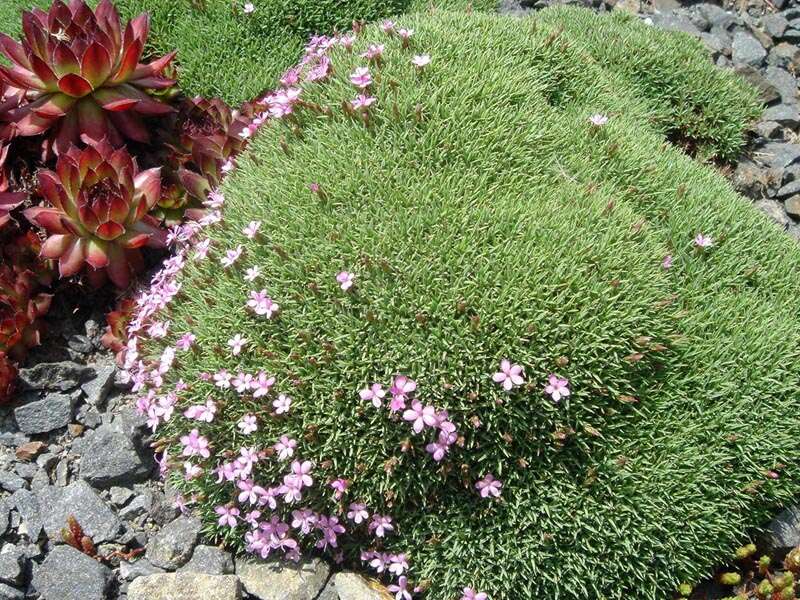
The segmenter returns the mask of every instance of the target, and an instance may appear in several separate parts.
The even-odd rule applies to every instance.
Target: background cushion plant
[[[224,218],[190,237],[138,301],[125,358],[140,405],[157,435],[162,466],[204,520],[208,536],[264,557],[320,550],[383,576],[399,598],[423,589],[434,600],[458,598],[664,598],[680,581],[695,579],[726,553],[743,531],[800,489],[796,474],[783,468],[800,449],[795,433],[797,361],[785,361],[786,348],[799,348],[797,249],[714,173],[663,142],[673,127],[687,126],[672,99],[602,55],[588,35],[560,36],[560,25],[576,33],[605,28],[617,32],[619,56],[654,44],[668,57],[684,53],[698,77],[681,101],[723,118],[706,120],[701,138],[707,155],[723,155],[740,144],[743,125],[757,109],[754,94],[737,80],[714,72],[697,46],[623,19],[561,8],[524,21],[451,14],[405,17],[394,26],[369,26],[355,39],[316,39],[308,52],[331,59],[325,81],[307,81],[312,66],[262,107],[278,117],[261,128],[229,179],[212,195]],[[362,54],[383,43],[380,64]],[[376,100],[354,109],[351,101],[361,93]],[[699,232],[714,244],[701,250],[693,242]],[[395,31],[399,27],[415,30],[407,44]],[[422,71],[411,61],[422,54],[431,58]]]

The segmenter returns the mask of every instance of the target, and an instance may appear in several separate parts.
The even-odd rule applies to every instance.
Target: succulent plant
[[[117,362],[121,365],[123,361],[122,354],[125,350],[127,338],[126,330],[136,304],[134,300],[126,297],[120,300],[115,309],[106,315],[107,325],[106,330],[101,339],[102,345],[116,354]]]
[[[15,385],[17,374],[17,368],[4,352],[0,352],[0,405],[4,404],[11,400]]]
[[[11,219],[10,212],[21,204],[26,198],[28,194],[22,193],[0,192],[0,230]]]
[[[0,66],[0,77],[10,86],[26,90],[27,103],[9,110],[9,124],[0,133],[0,139],[10,139],[12,135],[29,136],[42,134],[54,129],[49,143],[58,155],[80,141],[107,139],[113,146],[121,146],[126,138],[147,143],[149,135],[141,117],[166,115],[174,111],[171,107],[148,94],[148,90],[165,90],[176,83],[162,74],[174,57],[174,52],[147,64],[140,63],[149,31],[149,18],[145,13],[130,21],[123,32],[119,15],[110,0],[102,0],[94,11],[82,0],[70,0],[68,5],[61,0],[55,0],[48,12],[37,9],[23,13],[23,38],[20,44],[5,34],[0,34],[0,52],[11,62],[11,66]]]
[[[125,149],[114,150],[106,139],[84,149],[73,147],[59,157],[55,171],[43,170],[39,172],[40,191],[50,206],[29,208],[24,213],[28,220],[46,230],[49,235],[42,248],[42,257],[58,261],[60,276],[68,277],[81,271],[85,263],[92,267],[86,272],[96,286],[103,282],[106,274],[120,288],[128,287],[131,275],[144,267],[140,250],[141,246],[164,247],[166,234],[156,219],[148,214],[158,201],[161,188],[159,167],[140,172],[135,161]]]
[[[51,295],[39,292],[39,282],[36,273],[13,261],[4,260],[0,267],[0,353],[11,359],[18,360],[22,359],[29,348],[39,344],[40,338],[40,318],[49,310]]]

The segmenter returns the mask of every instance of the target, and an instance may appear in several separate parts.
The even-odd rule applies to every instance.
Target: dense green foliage
[[[604,17],[558,8],[526,21],[444,13],[402,19],[417,31],[411,52],[430,52],[434,62],[417,74],[396,41],[388,44],[369,127],[336,109],[333,118],[304,111],[299,117],[301,138],[279,123],[264,129],[225,186],[225,225],[211,231],[214,251],[206,262],[190,262],[172,313],[169,342],[188,330],[197,334],[197,351],[180,355],[174,375],[191,384],[181,395],[180,410],[213,396],[223,408],[211,424],[172,418],[163,433],[167,438],[197,426],[218,454],[245,445],[270,446],[284,433],[299,440],[298,456],[315,461],[316,489],[303,500],[317,510],[334,510],[325,483],[338,476],[352,480],[346,499],[395,516],[399,534],[387,540],[388,549],[410,552],[413,580],[429,579],[431,600],[450,600],[467,583],[496,600],[552,598],[664,598],[679,581],[696,579],[727,553],[744,531],[800,490],[798,474],[779,470],[800,453],[796,383],[800,374],[800,286],[798,249],[715,173],[664,141],[674,130],[696,140],[706,155],[729,156],[740,144],[743,127],[757,109],[753,93],[710,65],[697,45],[618,16]],[[387,384],[396,372],[416,378],[422,401],[448,410],[464,438],[439,468],[423,450],[432,433],[414,437],[407,425],[359,400],[358,390],[375,381]],[[269,403],[218,391],[199,377],[220,370],[275,373],[278,389],[296,399],[289,416],[271,418]],[[337,107],[355,94],[347,79],[367,43],[383,39],[376,26],[357,45],[356,53],[335,52],[335,80],[306,87],[305,100]],[[180,486],[203,495],[208,532],[240,546],[243,530],[218,532],[213,508],[237,495],[210,473]],[[526,367],[527,385],[507,395],[490,378],[504,356]],[[243,309],[249,290],[265,287],[281,307],[280,318],[264,321]],[[569,377],[573,393],[569,401],[554,405],[541,391],[550,371]],[[505,481],[501,501],[480,500],[471,485],[490,471]],[[256,480],[266,486],[280,479],[286,466],[269,459],[257,465]],[[221,271],[218,257],[241,242],[246,250],[236,267]],[[259,416],[259,431],[245,438],[235,424],[248,411]],[[357,273],[355,292],[342,293],[333,278],[341,269]],[[251,341],[240,356],[231,358],[226,340],[240,332]],[[261,239],[247,240],[239,232],[253,219],[263,220]],[[698,231],[714,237],[716,245],[702,252],[691,244]],[[250,285],[241,278],[245,267],[259,265],[264,278]],[[594,112],[612,117],[602,129],[587,123]],[[675,256],[671,270],[660,266],[666,254]],[[612,50],[599,31],[617,36]],[[308,192],[315,181],[325,194]],[[678,63],[688,76],[668,70]]]
[[[180,85],[187,94],[221,98],[231,104],[238,104],[251,99],[272,85],[282,72],[296,61],[310,35],[331,33],[335,29],[346,29],[357,19],[372,20],[415,10],[425,10],[430,5],[461,10],[471,4],[474,10],[489,10],[495,6],[494,0],[395,0],[255,0],[256,11],[249,15],[242,12],[243,0],[116,0],[120,13],[129,18],[147,10],[152,16],[152,52],[162,54],[177,49],[180,69]],[[16,36],[21,30],[20,11],[35,6],[47,8],[52,0],[3,0],[0,4],[0,30]]]

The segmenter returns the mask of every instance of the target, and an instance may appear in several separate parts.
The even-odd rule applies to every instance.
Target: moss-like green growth
[[[291,523],[291,511],[302,506],[339,517],[349,530],[337,540],[350,561],[365,547],[409,554],[413,582],[428,581],[430,600],[452,600],[468,585],[496,600],[668,598],[681,581],[695,580],[728,555],[743,531],[800,491],[799,475],[789,469],[776,478],[766,472],[800,454],[797,380],[800,376],[800,252],[719,175],[665,141],[678,130],[709,155],[728,156],[739,146],[744,125],[758,111],[753,94],[730,76],[716,72],[698,45],[621,17],[560,8],[526,20],[448,13],[402,18],[402,24],[417,30],[409,49],[370,26],[352,53],[333,51],[334,79],[304,86],[304,102],[289,122],[265,126],[224,186],[224,223],[209,230],[213,250],[204,262],[187,258],[179,295],[163,318],[171,322],[165,339],[140,343],[143,356],[156,360],[187,331],[198,337],[193,351],[179,353],[160,396],[180,377],[190,387],[179,394],[175,415],[158,431],[178,470],[183,468],[181,437],[194,428],[210,442],[212,457],[187,459],[206,470],[189,482],[174,474],[187,496],[196,492],[208,535],[242,549],[248,526],[218,528],[215,507],[238,502],[234,484],[218,483],[214,468],[235,458],[241,446],[269,449],[284,434],[298,441],[294,457],[314,461],[313,484],[295,505],[278,498],[277,515]],[[448,411],[460,437],[438,464],[425,450],[437,435],[429,427],[416,436],[407,422],[360,399],[358,391],[377,381],[387,388],[398,372],[414,378],[421,403]],[[372,67],[374,104],[366,121],[341,110],[357,94],[349,79],[368,43],[387,43],[381,68]],[[276,376],[271,394],[258,398],[218,388],[209,377],[221,371]],[[397,530],[380,544],[346,517],[348,502],[364,502],[370,512],[393,515]],[[254,467],[254,480],[266,488],[280,485],[289,467],[268,452]],[[507,394],[491,377],[504,357],[523,366],[525,383]],[[275,318],[258,317],[244,308],[251,291],[263,289],[282,307]],[[571,395],[556,404],[543,392],[550,372],[568,378]],[[504,481],[500,500],[480,498],[473,486],[488,473]],[[218,405],[212,422],[185,419],[182,411],[211,399]],[[335,502],[329,483],[339,476],[351,482],[342,503]],[[272,403],[281,392],[294,398],[289,414],[274,416]],[[240,243],[245,250],[234,266],[223,270],[219,259]],[[245,436],[236,424],[247,414],[257,417],[258,430]],[[355,286],[344,292],[335,279],[340,270],[355,273]],[[618,32],[610,57],[596,31]],[[429,53],[433,62],[421,72],[412,66],[411,56]],[[241,231],[253,220],[262,221],[260,235],[251,241]],[[713,246],[701,250],[692,241],[699,232],[714,238]],[[249,342],[233,357],[228,341],[240,334]],[[320,538],[292,532],[307,550]],[[695,76],[684,80],[666,67],[678,65]],[[255,265],[262,275],[250,284],[242,276]],[[610,117],[602,127],[589,124],[595,112]]]

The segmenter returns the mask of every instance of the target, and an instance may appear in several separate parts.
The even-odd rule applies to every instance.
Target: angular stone
[[[761,162],[769,166],[782,169],[800,161],[800,146],[791,143],[769,142],[756,152],[756,158]]]
[[[201,528],[201,524],[199,520],[189,517],[182,516],[168,524],[149,541],[146,552],[146,557],[154,565],[169,570],[175,570],[188,562],[199,539]]]
[[[759,91],[760,98],[765,104],[769,104],[781,99],[781,94],[774,84],[765,78],[758,69],[750,65],[743,65],[742,64],[734,66],[734,71],[747,81]],[[761,119],[770,120],[765,115]]]
[[[44,528],[51,540],[60,540],[60,531],[66,525],[67,519],[70,515],[74,516],[83,529],[92,539],[96,544],[113,541],[116,537],[121,527],[121,523],[118,517],[99,495],[86,482],[78,480],[65,487],[49,487],[41,491],[39,495],[40,505],[49,507],[44,516]]]
[[[796,106],[781,104],[766,109],[761,117],[767,121],[773,121],[787,127],[793,128],[800,124],[800,115]]]
[[[732,59],[735,64],[745,64],[757,67],[762,64],[767,54],[767,52],[758,40],[751,35],[742,31],[739,31],[734,34],[733,41],[733,52]]]
[[[765,551],[777,554],[782,554],[787,552],[800,545],[800,506],[794,506],[786,509],[777,515],[769,525],[764,534]]]
[[[70,422],[72,415],[72,400],[67,394],[53,393],[40,400],[33,400],[19,406],[14,411],[14,418],[20,430],[28,434],[45,433],[66,426]]]
[[[51,363],[40,363],[28,369],[20,369],[19,378],[25,388],[37,390],[46,390],[51,389],[65,391],[75,388],[81,383],[89,379],[94,375],[94,371],[89,367],[68,361]]]
[[[783,103],[793,105],[797,103],[797,78],[793,75],[783,68],[775,66],[768,66],[765,73],[765,78],[769,83],[773,85],[780,95]]]
[[[23,591],[6,584],[0,582],[0,600],[24,600],[25,594]]]
[[[239,577],[247,593],[259,600],[289,600],[297,598],[314,598],[323,588],[328,577],[329,567],[326,563],[316,558],[295,564],[275,561],[259,561],[247,558],[236,558],[236,573]]]
[[[132,581],[139,577],[163,573],[164,570],[151,564],[146,558],[142,558],[133,562],[123,561],[120,562],[120,576],[127,581]]]
[[[29,461],[34,458],[47,447],[46,444],[40,441],[33,441],[24,443],[18,447],[15,452],[16,458],[21,461]]]
[[[701,40],[711,53],[715,55],[723,53],[728,45],[727,40],[720,36],[709,33],[703,32],[699,34]]]
[[[796,195],[789,198],[784,201],[784,207],[787,213],[792,216],[796,218],[800,218],[800,195]]]
[[[769,53],[768,59],[768,63],[772,65],[784,68],[789,68],[790,66],[795,69],[800,68],[800,48],[792,44],[781,42],[772,48]]]
[[[134,492],[128,488],[120,487],[111,487],[109,496],[112,504],[118,507],[123,506],[133,498]]]
[[[192,572],[209,574],[214,575],[224,575],[234,573],[234,566],[233,559],[230,553],[215,546],[199,545],[194,550],[191,560],[185,565],[179,569],[179,572]]]
[[[718,27],[724,29],[728,29],[735,23],[736,19],[732,14],[726,11],[719,6],[708,3],[702,3],[694,7],[696,11],[706,22],[709,28],[714,27]]]
[[[774,38],[780,38],[788,27],[789,23],[787,19],[783,16],[778,14],[767,14],[761,19],[762,26],[767,33]]]
[[[81,388],[87,397],[87,402],[92,405],[101,408],[104,404],[109,391],[113,387],[116,368],[113,364],[104,364],[96,366],[96,377],[82,385]]]
[[[783,199],[800,193],[800,180],[795,180],[781,187],[776,194],[776,198]]]
[[[97,561],[69,546],[61,545],[54,548],[47,556],[42,564],[34,571],[33,584],[44,600],[105,600],[112,573],[108,568]]]
[[[768,182],[766,175],[761,167],[751,162],[743,160],[737,166],[733,176],[733,183],[735,188],[744,195],[756,199],[761,198],[765,194]]]
[[[77,446],[76,450],[81,456],[80,476],[95,487],[103,489],[113,486],[126,485],[146,480],[151,470],[151,464],[143,458],[128,436],[121,434],[109,425],[103,425],[89,435]]]
[[[20,489],[10,496],[9,501],[17,510],[21,518],[22,523],[20,529],[25,531],[30,539],[35,542],[38,539],[43,527],[43,517],[40,502],[36,495],[25,489]]]
[[[125,507],[120,512],[120,516],[124,519],[130,521],[134,520],[138,517],[148,514],[152,510],[153,500],[153,495],[151,491],[146,491],[142,494],[137,496]]]
[[[12,493],[27,486],[27,482],[22,478],[10,471],[2,470],[4,471],[0,471],[0,488],[8,492]]]
[[[656,13],[651,16],[654,25],[662,29],[673,31],[680,31],[695,36],[699,37],[701,32],[688,17],[678,14],[666,12],[667,13]]]
[[[14,546],[9,545],[0,552],[0,582],[12,585],[21,585],[24,580],[25,567],[27,559],[23,551]]]
[[[240,581],[235,575],[228,575],[218,576],[194,573],[172,573],[152,575],[135,579],[129,586],[127,596],[128,600],[241,600],[242,592]]]
[[[771,220],[784,229],[791,224],[791,220],[780,203],[774,200],[768,199],[763,199],[755,202],[755,206],[761,211],[768,216]]]
[[[334,575],[333,579],[339,600],[383,600],[387,596],[372,588],[364,578],[354,573],[348,572],[342,572]]]

